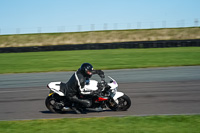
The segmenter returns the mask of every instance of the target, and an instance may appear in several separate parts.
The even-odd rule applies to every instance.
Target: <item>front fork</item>
[[[110,95],[110,97],[109,102],[108,100],[109,104],[107,104],[113,108],[117,108],[119,103],[119,102],[118,98],[124,95],[125,94],[121,92],[117,92]]]

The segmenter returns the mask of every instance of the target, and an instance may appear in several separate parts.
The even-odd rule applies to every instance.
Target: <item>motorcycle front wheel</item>
[[[117,101],[111,100],[107,103],[107,105],[111,110],[116,111],[126,111],[131,106],[131,102],[130,98],[126,95],[124,93],[124,95],[116,99],[118,100],[115,100]]]
[[[48,108],[50,112],[51,111],[53,113],[60,113],[61,114],[66,112],[64,111],[63,111],[57,107],[56,106],[56,101],[53,97],[52,95],[50,96],[48,96],[45,101],[45,106],[46,104],[47,110]]]

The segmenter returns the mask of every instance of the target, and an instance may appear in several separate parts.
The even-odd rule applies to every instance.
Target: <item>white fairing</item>
[[[60,83],[62,82],[52,82],[48,84],[48,87],[54,92],[60,95],[60,96],[64,96],[64,93],[60,91]]]
[[[116,92],[113,98],[115,101],[120,97],[124,95],[124,93],[120,92]]]
[[[107,84],[111,87],[111,90],[117,90],[118,85],[116,81],[112,78],[109,76],[108,76],[111,80],[113,82]]]
[[[108,76],[112,81],[113,82],[107,84],[111,87],[111,91],[112,89],[114,93],[113,92],[114,96],[113,94],[113,98],[118,104],[118,100],[117,99],[125,94],[121,92],[118,92],[117,90],[118,84],[117,83],[114,79],[109,76]]]
[[[113,82],[107,84],[112,88],[110,89],[116,89],[118,86],[117,82],[115,80],[108,76],[112,81]]]
[[[90,80],[89,84],[87,85],[85,85],[85,91],[94,91],[98,90],[97,84],[99,83],[95,80]]]

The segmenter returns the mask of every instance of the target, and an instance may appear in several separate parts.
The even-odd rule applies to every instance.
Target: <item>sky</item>
[[[18,34],[40,32],[70,32],[77,31],[98,30],[121,29],[154,28],[177,27],[185,27],[197,25],[200,26],[200,0],[0,0],[0,34]]]

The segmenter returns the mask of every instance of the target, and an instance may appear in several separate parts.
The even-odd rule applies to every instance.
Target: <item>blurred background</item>
[[[49,33],[72,32],[94,31],[111,30],[138,29],[166,28],[192,27],[196,27],[200,26],[200,19],[199,14],[200,10],[198,5],[200,4],[200,0],[170,0],[166,1],[162,0],[156,0],[152,1],[146,0],[125,0],[121,1],[111,0],[107,1],[105,0],[99,1],[83,0],[85,1],[79,0],[70,1],[68,0],[61,0],[57,1],[53,0],[36,0],[32,1],[22,0],[15,0],[11,1],[1,0],[0,3],[1,6],[0,11],[0,35],[17,34],[42,33]]]
[[[141,41],[172,40],[200,39],[200,19],[199,14],[200,10],[199,6],[200,2],[199,0],[170,0],[166,1],[162,0],[156,0],[152,1],[146,0],[122,0],[124,1],[108,0],[95,1],[87,0],[76,0],[72,1],[66,0],[61,0],[57,1],[53,0],[36,0],[32,1],[22,0],[14,0],[12,1],[0,0],[0,47],[36,46],[60,45],[67,44],[109,43],[116,42]]]
[[[30,27],[19,27],[11,28],[1,27],[0,25],[0,35],[17,34],[21,34],[40,33],[56,33],[75,32],[95,31],[115,30],[120,30],[139,29],[145,29],[164,28],[174,28],[193,27],[199,27],[200,25],[199,18],[193,18],[195,19],[187,20],[189,19],[176,20],[168,21],[170,20],[156,21],[142,21],[134,22],[118,23],[120,22],[112,23],[105,23],[107,22],[100,24],[101,23],[89,24],[81,24],[81,23],[77,25],[61,25],[48,26]]]

